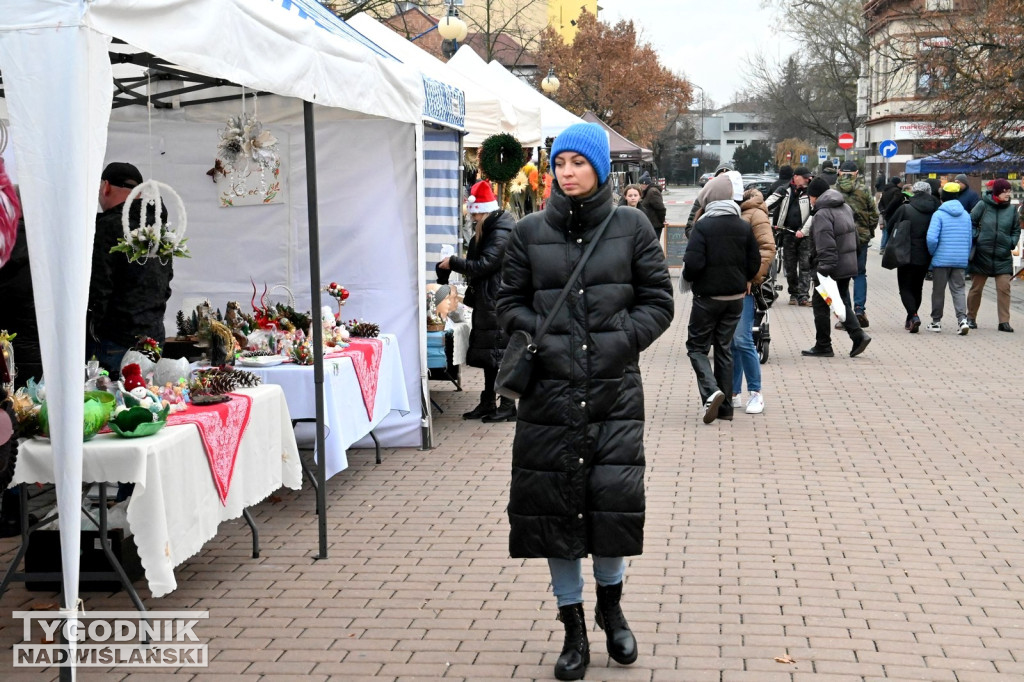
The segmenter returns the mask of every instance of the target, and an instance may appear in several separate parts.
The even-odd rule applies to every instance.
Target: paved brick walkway
[[[624,609],[640,643],[641,658],[628,669],[609,662],[599,634],[587,680],[768,682],[900,680],[979,681],[1024,679],[1024,500],[1020,424],[1024,403],[1018,390],[1024,310],[1015,303],[1016,335],[995,332],[995,300],[985,299],[979,329],[963,339],[952,333],[906,335],[892,272],[881,270],[872,253],[868,310],[874,342],[862,358],[806,359],[798,354],[813,338],[810,310],[781,305],[774,309],[772,360],[763,368],[767,411],[758,417],[739,413],[733,423],[700,424],[697,393],[684,349],[688,305],[680,298],[676,324],[642,359],[647,391],[648,512],[646,553],[629,561]],[[244,524],[225,524],[219,537],[177,571],[180,589],[150,607],[210,609],[212,622],[198,631],[209,640],[211,666],[195,680],[548,680],[562,640],[543,562],[508,559],[505,509],[513,426],[462,422],[458,415],[473,405],[480,373],[469,369],[463,394],[438,381],[437,447],[431,451],[386,450],[383,465],[373,465],[372,451],[353,453],[351,468],[330,481],[330,559],[313,563],[317,537],[311,490],[284,493],[254,510],[264,541],[262,559],[252,560]],[[10,646],[21,638],[10,611],[55,600],[16,586],[0,600],[0,653],[4,680],[52,679],[49,673],[17,673],[9,668]],[[126,608],[126,596],[89,594],[87,609]],[[121,680],[126,672],[86,672],[82,680]],[[0,541],[0,560],[12,557],[14,541]]]

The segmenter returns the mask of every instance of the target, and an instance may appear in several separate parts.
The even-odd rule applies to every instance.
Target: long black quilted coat
[[[467,277],[472,299],[465,302],[473,308],[472,321],[467,358],[467,365],[483,368],[498,368],[509,339],[498,323],[495,307],[501,281],[501,268],[510,233],[516,225],[511,213],[499,210],[492,213],[486,218],[482,227],[480,244],[474,236],[468,247],[466,258],[450,257],[450,269]]]
[[[619,207],[566,301],[538,346],[532,384],[520,401],[513,450],[509,508],[510,552],[513,557],[580,558],[590,554],[611,557],[642,554],[645,507],[644,480],[644,397],[637,357],[670,325],[674,312],[673,293],[662,251],[648,220],[638,209]],[[565,196],[556,186],[544,211],[524,217],[513,232],[507,250],[497,310],[505,331],[525,330],[533,334],[546,317],[601,221],[612,211],[611,190],[607,183],[582,203]]]

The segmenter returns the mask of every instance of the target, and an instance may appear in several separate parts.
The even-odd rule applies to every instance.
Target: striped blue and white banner
[[[424,132],[424,174],[426,251],[424,264],[426,282],[431,283],[436,281],[435,265],[440,259],[441,245],[450,244],[459,252],[459,223],[461,218],[460,183],[459,134],[451,130],[439,130],[427,128]]]

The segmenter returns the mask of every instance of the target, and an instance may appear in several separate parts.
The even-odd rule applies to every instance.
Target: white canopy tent
[[[526,101],[538,104],[541,111],[541,127],[544,140],[555,137],[565,129],[574,124],[584,122],[583,119],[564,108],[556,102],[530,86],[521,79],[513,74],[495,59],[487,64],[487,68],[493,73],[503,89],[507,89],[517,98],[521,97]]]
[[[540,105],[535,101],[515,95],[509,95],[517,114],[515,129],[503,131],[511,133],[524,147],[540,147],[543,143]],[[470,46],[462,45],[446,65],[474,82],[486,84],[493,91],[502,92],[507,89],[507,84],[497,79],[495,74]]]
[[[404,63],[417,69],[424,75],[450,83],[464,92],[466,100],[466,134],[463,143],[466,147],[479,147],[483,140],[498,132],[516,132],[520,114],[510,98],[484,80],[459,72],[367,14],[361,12],[346,22]]]
[[[326,30],[310,29],[309,18],[326,28],[319,5],[311,0],[56,0],[7,0],[0,16],[0,64],[26,220],[42,356],[46,378],[61,527],[65,616],[73,616],[78,610],[81,479],[82,372],[96,195],[104,159],[113,92],[112,69],[108,52],[113,37],[192,72],[259,90],[304,100],[304,123],[312,124],[312,103],[406,124],[412,132],[422,129],[425,84],[415,73],[370,46],[369,42],[337,21]],[[317,250],[315,181],[311,181],[313,202],[309,205],[310,251]],[[422,149],[408,154],[407,163],[421,169]],[[311,282],[318,281],[319,259],[311,259]],[[315,311],[320,299],[318,286],[309,287]],[[417,199],[415,211],[422,226],[423,204]],[[425,295],[421,281],[415,293],[422,304]],[[307,147],[306,161],[316,161],[311,149]],[[410,143],[423,136],[409,132]],[[422,230],[416,239],[422,247]],[[412,171],[422,180],[422,170]]]

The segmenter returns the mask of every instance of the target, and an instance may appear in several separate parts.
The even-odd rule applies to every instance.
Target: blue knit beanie
[[[594,123],[579,123],[566,128],[556,137],[551,149],[550,158],[553,165],[555,159],[561,152],[568,151],[575,152],[585,157],[594,169],[597,175],[599,184],[603,184],[609,175],[611,165],[608,135],[602,127]]]

